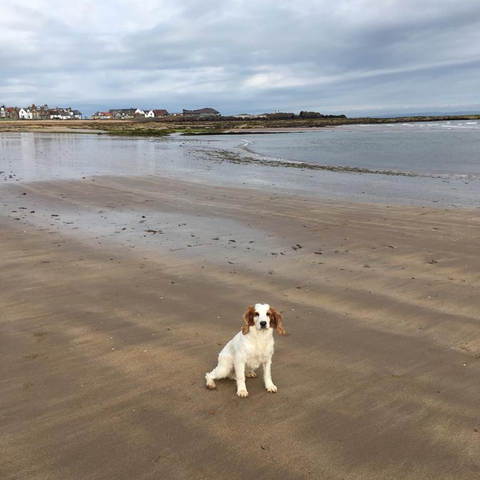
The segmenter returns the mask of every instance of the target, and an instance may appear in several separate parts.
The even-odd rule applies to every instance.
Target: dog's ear
[[[253,306],[249,306],[246,310],[243,317],[244,321],[244,323],[242,329],[242,333],[245,335],[249,333],[249,328],[250,326],[254,326],[254,319],[255,307]]]
[[[271,307],[270,306],[271,319],[271,323],[273,328],[275,328],[278,334],[281,335],[287,335],[287,333],[284,328],[282,321],[282,316],[275,308]]]

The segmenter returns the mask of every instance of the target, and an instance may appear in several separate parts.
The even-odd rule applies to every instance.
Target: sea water
[[[399,203],[456,207],[479,207],[480,200],[480,123],[468,122],[419,123],[412,124],[349,126],[299,133],[222,135],[218,136],[176,136],[159,138],[127,138],[96,134],[24,133],[0,133],[0,194],[10,195],[9,185],[24,182],[67,179],[93,182],[94,176],[157,176],[177,178],[211,185],[213,192],[217,185],[238,188],[251,188],[283,194],[303,195],[357,201]]]
[[[480,122],[472,121],[453,121],[447,122],[366,125],[345,126],[307,132],[285,133],[266,135],[242,135],[243,147],[250,152],[265,158],[307,163],[315,165],[356,168],[360,170],[403,172],[410,172],[426,174],[465,175],[480,176]]]

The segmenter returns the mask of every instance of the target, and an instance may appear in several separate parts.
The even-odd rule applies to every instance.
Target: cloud
[[[294,2],[282,0],[227,0],[185,0],[178,2],[163,0],[82,0],[1,0],[0,5],[0,103],[23,105],[31,103],[69,104],[92,109],[135,105],[176,110],[206,106],[218,108],[225,114],[241,111],[259,112],[277,108],[285,110],[315,109],[324,112],[373,112],[377,109],[456,108],[479,105],[474,95],[480,86],[478,46],[480,42],[480,9],[475,3],[446,0],[336,0],[298,0]]]

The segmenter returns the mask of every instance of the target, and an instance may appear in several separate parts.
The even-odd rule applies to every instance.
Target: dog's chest
[[[258,368],[261,364],[265,362],[272,356],[273,352],[273,342],[270,340],[266,341],[252,341],[247,350],[247,365],[254,369]]]

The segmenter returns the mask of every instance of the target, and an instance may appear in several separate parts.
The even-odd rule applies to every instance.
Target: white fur
[[[237,396],[242,397],[248,397],[248,392],[246,388],[245,377],[256,377],[255,371],[261,364],[263,368],[265,389],[269,392],[276,393],[277,389],[271,378],[271,366],[274,347],[273,328],[270,328],[270,317],[266,315],[270,308],[269,304],[255,304],[254,326],[250,326],[247,334],[240,332],[228,342],[219,354],[217,367],[205,376],[207,388],[216,389],[215,380],[228,377],[235,379],[237,383]]]

